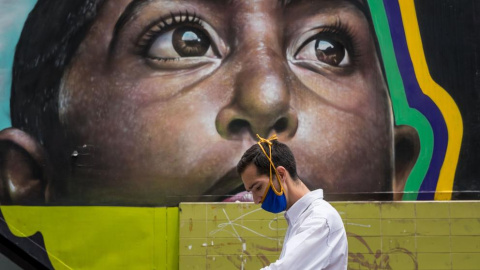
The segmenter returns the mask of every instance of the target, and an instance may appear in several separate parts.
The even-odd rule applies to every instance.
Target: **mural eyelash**
[[[147,31],[142,33],[136,46],[140,49],[138,53],[145,57],[147,54],[149,49],[155,40],[158,36],[171,30],[178,26],[183,25],[189,25],[194,27],[203,28],[202,20],[197,16],[195,12],[191,13],[184,11],[185,12],[172,13],[172,12],[167,15],[160,18],[153,23],[149,27]],[[173,60],[172,58],[167,60]]]
[[[349,26],[343,23],[338,19],[337,19],[334,25],[327,28],[331,33],[336,35],[336,36],[340,37],[340,40],[343,41],[353,61],[357,58],[358,54],[356,38],[355,33]]]
[[[140,55],[147,58],[149,50],[159,36],[179,26],[191,26],[197,28],[204,29],[202,21],[195,12],[190,13],[187,11],[181,12],[176,13],[171,12],[167,15],[161,17],[148,26],[146,31],[142,33],[136,44],[137,52]],[[296,54],[301,51],[302,48],[310,42],[320,37],[327,37],[332,38],[342,43],[345,47],[350,57],[352,65],[356,65],[358,57],[360,56],[358,49],[358,37],[356,36],[356,32],[351,29],[351,26],[344,24],[338,17],[334,24],[324,26],[320,28],[319,32],[305,41],[297,50]],[[155,58],[156,61],[172,61],[179,60],[178,58]]]
[[[309,38],[301,44],[295,53],[294,58],[301,51],[303,47],[310,43],[312,41],[321,37],[333,38],[334,39],[341,42],[345,47],[348,52],[352,62],[352,65],[355,65],[359,56],[361,56],[358,48],[360,48],[357,36],[348,24],[344,24],[338,17],[334,24],[330,25],[326,25],[320,28],[318,33]]]

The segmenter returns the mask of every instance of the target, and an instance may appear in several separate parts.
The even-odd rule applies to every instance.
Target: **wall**
[[[2,234],[31,253],[34,258],[49,268],[54,269],[178,269],[178,208],[122,207],[38,207],[16,206],[1,206],[3,216],[0,223],[2,227],[8,224],[8,231],[2,230]],[[35,220],[35,222],[24,222],[27,220]]]
[[[2,211],[11,231],[15,236],[32,238],[39,229],[46,241],[42,244],[47,248],[49,261],[54,269],[258,269],[277,259],[280,253],[287,224],[282,214],[271,214],[262,210],[259,206],[249,203],[182,203],[179,208],[93,207],[88,209],[75,207],[49,207],[2,206]],[[447,202],[332,202],[344,221],[348,237],[349,249],[349,269],[429,269],[433,270],[448,269],[462,270],[479,269],[480,237],[480,201],[451,201]],[[37,223],[25,223],[26,218],[36,219]]]
[[[331,202],[342,217],[347,232],[349,248],[349,269],[436,269],[480,269],[480,203],[476,201],[458,202]],[[282,214],[269,214],[256,205],[250,204],[218,204],[181,203],[180,211],[179,269],[258,269],[276,260],[280,254],[287,225]]]

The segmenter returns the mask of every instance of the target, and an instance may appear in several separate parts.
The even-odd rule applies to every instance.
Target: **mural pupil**
[[[202,31],[198,29],[190,27],[179,27],[174,31],[173,36],[173,46],[176,51],[180,56],[184,57],[203,56],[208,50],[210,46],[210,40],[208,36]]]
[[[344,59],[345,55],[345,47],[339,42],[332,40],[326,40],[318,39],[315,45],[316,55],[317,59],[328,64],[337,66]]]

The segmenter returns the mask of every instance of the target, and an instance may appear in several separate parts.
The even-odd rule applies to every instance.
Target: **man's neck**
[[[306,186],[301,179],[294,180],[292,179],[289,183],[287,182],[288,187],[287,202],[287,210],[306,194],[310,192],[310,191]]]

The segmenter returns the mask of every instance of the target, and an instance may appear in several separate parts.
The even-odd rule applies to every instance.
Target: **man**
[[[255,203],[261,203],[264,210],[275,213],[286,210],[285,217],[288,223],[288,229],[286,233],[281,254],[279,260],[264,269],[330,269],[334,270],[347,269],[348,255],[348,244],[344,225],[337,211],[327,202],[323,200],[323,189],[310,191],[297,175],[296,164],[293,154],[286,145],[277,141],[276,134],[267,140],[257,135],[260,141],[245,152],[237,166],[237,170],[241,177],[246,190],[251,192]]]

